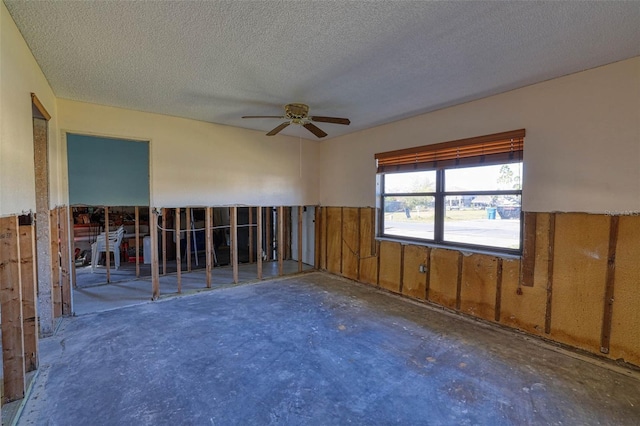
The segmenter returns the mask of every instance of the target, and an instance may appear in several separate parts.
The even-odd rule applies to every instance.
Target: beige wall
[[[48,83],[17,28],[3,2],[0,2],[0,216],[19,213],[30,210],[35,210],[35,190],[33,140],[32,109],[30,93],[35,93],[53,118],[49,121],[50,194],[50,206],[64,203],[65,195],[60,189],[61,174],[57,133],[57,113],[55,96]]]
[[[323,142],[321,152],[320,203],[331,206],[373,206],[375,202],[375,153],[522,128],[526,128],[523,206],[526,211],[573,211],[598,213],[640,211],[640,56],[631,59],[438,111]]]
[[[162,115],[58,99],[59,123],[64,144],[66,132],[150,141],[151,205],[159,207],[242,204],[253,205],[297,205],[316,204],[318,198],[316,161],[320,146],[317,142],[284,136],[267,137],[260,132]],[[62,154],[66,162],[66,151]]]

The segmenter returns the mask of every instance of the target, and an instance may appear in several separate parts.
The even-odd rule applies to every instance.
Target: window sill
[[[411,245],[422,246],[432,248],[446,249],[461,252],[464,254],[480,254],[498,257],[503,259],[522,260],[522,254],[509,253],[498,250],[500,249],[492,250],[489,248],[484,248],[480,247],[476,248],[472,247],[464,247],[453,244],[446,244],[424,241],[414,240],[384,236],[376,236],[375,241],[381,241],[396,242],[405,245]]]

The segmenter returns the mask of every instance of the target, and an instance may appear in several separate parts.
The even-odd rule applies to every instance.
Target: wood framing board
[[[327,231],[326,240],[327,271],[340,275],[342,270],[342,207],[327,207],[326,224]]]
[[[322,210],[320,206],[315,206],[314,223],[314,269],[321,269],[321,252],[322,228]]]
[[[37,289],[35,254],[35,230],[33,225],[19,226],[21,280],[22,296],[24,348],[25,372],[36,370],[38,367],[38,332],[37,297],[36,299]]]
[[[532,287],[534,284],[534,274],[536,259],[536,240],[537,234],[536,230],[537,226],[537,214],[533,212],[525,212],[524,215],[523,249],[521,265],[522,276],[521,283],[523,286]]]
[[[546,289],[547,295],[545,317],[545,334],[550,334],[551,332],[552,306],[553,294],[553,269],[555,256],[554,253],[555,243],[556,213],[550,213],[548,217],[548,237],[547,258]]]
[[[618,237],[619,221],[619,216],[611,216],[610,221],[609,242],[607,260],[607,268],[605,286],[605,291],[603,311],[603,320],[601,332],[601,353],[609,354],[610,344],[610,337],[612,325],[612,311],[614,299],[614,289],[617,241]]]
[[[135,230],[135,248],[136,270],[136,278],[140,278],[140,255],[139,257],[140,249],[139,251],[140,245],[140,230],[139,223],[140,221],[139,208],[137,205],[134,210]]]
[[[186,252],[185,250],[186,258],[186,264],[187,272],[192,272],[192,240],[193,236],[192,232],[191,209],[190,207],[186,207],[185,212],[186,245]]]
[[[273,214],[273,207],[265,207],[265,239],[266,261],[273,260],[273,220],[272,222]]]
[[[279,277],[284,275],[284,268],[285,242],[284,243],[285,235],[285,220],[284,215],[285,209],[282,205],[277,208],[277,250],[278,272]]]
[[[327,218],[327,207],[322,207],[320,216],[321,222],[320,229],[321,227],[320,238],[320,268],[323,270],[328,270],[327,263],[328,265],[327,231],[328,229]]]
[[[150,222],[151,250],[151,264],[152,286],[152,300],[157,300],[160,294],[159,285],[159,271],[158,248],[158,216],[156,211],[150,208],[149,217]]]
[[[24,352],[22,294],[21,283],[20,250],[20,242],[18,228],[18,216],[0,218],[0,302],[2,341],[2,348],[4,388],[4,403],[23,398],[25,390],[25,365]]]
[[[382,288],[389,290],[396,293],[400,293],[401,287],[401,271],[402,265],[401,261],[402,255],[402,246],[400,242],[382,241],[380,244],[380,258],[379,281],[378,285]]]
[[[371,208],[360,208],[360,229],[359,233],[360,239],[359,281],[368,284],[377,285],[377,270],[378,262],[377,243],[375,240],[375,209]]]
[[[427,275],[428,261],[430,254],[430,250],[428,247],[413,245],[404,246],[403,276],[402,283],[402,294],[416,299],[425,300],[426,298]]]
[[[60,237],[61,267],[61,291],[62,315],[67,316],[72,315],[71,284],[71,272],[70,274],[71,256],[70,249],[71,243],[69,237],[69,230],[72,226],[69,220],[72,220],[69,206],[59,207]]]
[[[298,272],[303,272],[303,222],[304,206],[298,206],[297,215],[297,254],[298,268]]]
[[[494,256],[473,253],[475,254],[462,255],[462,274],[460,300],[460,308],[461,312],[490,321],[495,321],[495,309],[498,269],[498,259]]]
[[[233,278],[233,283],[236,284],[238,283],[238,276],[239,272],[238,267],[239,260],[238,255],[238,208],[234,206],[230,208],[229,216],[230,214],[230,223],[231,245],[230,249],[231,251],[231,258]]]
[[[613,299],[610,344],[609,356],[614,359],[621,359],[636,365],[640,365],[640,264],[640,215],[620,216],[616,252],[616,266]]]
[[[211,289],[212,256],[213,238],[213,232],[212,207],[206,207],[205,212],[205,236],[206,270],[206,287]]]
[[[162,208],[161,234],[162,242],[162,275],[166,275],[167,271],[167,231],[166,233],[167,227],[167,217],[168,211],[166,208]]]
[[[500,323],[515,328],[537,335],[544,335],[546,304],[547,297],[546,284],[541,283],[532,287],[524,287],[520,286],[520,260],[516,259],[503,259],[502,272],[501,300],[500,313]],[[546,246],[544,250],[546,253]]]
[[[109,208],[105,206],[104,210],[105,218],[105,255],[106,259],[105,261],[106,269],[107,283],[111,283],[110,276],[110,266],[111,262],[110,261],[110,239],[108,238],[110,230],[109,225]]]
[[[359,273],[360,244],[359,237],[359,209],[355,208],[343,207],[341,219],[342,225],[342,260],[342,275],[353,280],[357,280]]]
[[[431,250],[431,262],[429,288],[429,300],[435,303],[452,309],[456,308],[457,285],[458,275],[458,252],[446,249],[435,248]]]
[[[552,339],[561,342],[597,353],[600,349],[600,341],[603,316],[603,299],[605,292],[610,221],[608,216],[577,213],[568,213],[564,214],[556,214],[553,279],[552,317],[550,334]]]
[[[257,257],[256,261],[257,265],[257,279],[260,280],[263,278],[263,270],[262,272],[263,264],[263,211],[262,207],[256,207],[256,221],[257,225],[256,240],[256,250]]]
[[[181,245],[181,231],[180,208],[175,208],[175,218],[174,222],[175,234],[176,256],[176,269],[177,291],[180,294],[182,290],[182,283],[181,279],[182,271]]]
[[[62,300],[61,277],[60,263],[59,232],[59,217],[57,208],[49,211],[50,218],[51,252],[51,282],[53,297],[53,317],[58,318],[62,316]]]
[[[249,263],[254,263],[254,229],[252,225],[254,224],[254,217],[253,213],[254,207],[248,207],[248,224],[250,225],[248,229],[248,242],[249,260],[248,258]]]

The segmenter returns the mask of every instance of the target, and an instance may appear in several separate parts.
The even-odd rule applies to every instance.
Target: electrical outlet
[[[427,271],[426,265],[422,264],[420,265],[419,266],[419,272],[422,273],[426,273]]]

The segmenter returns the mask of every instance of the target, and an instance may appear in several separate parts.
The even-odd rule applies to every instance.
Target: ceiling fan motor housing
[[[297,123],[299,123],[308,118],[309,106],[305,104],[295,103],[285,105],[285,114],[286,118],[290,119]]]

